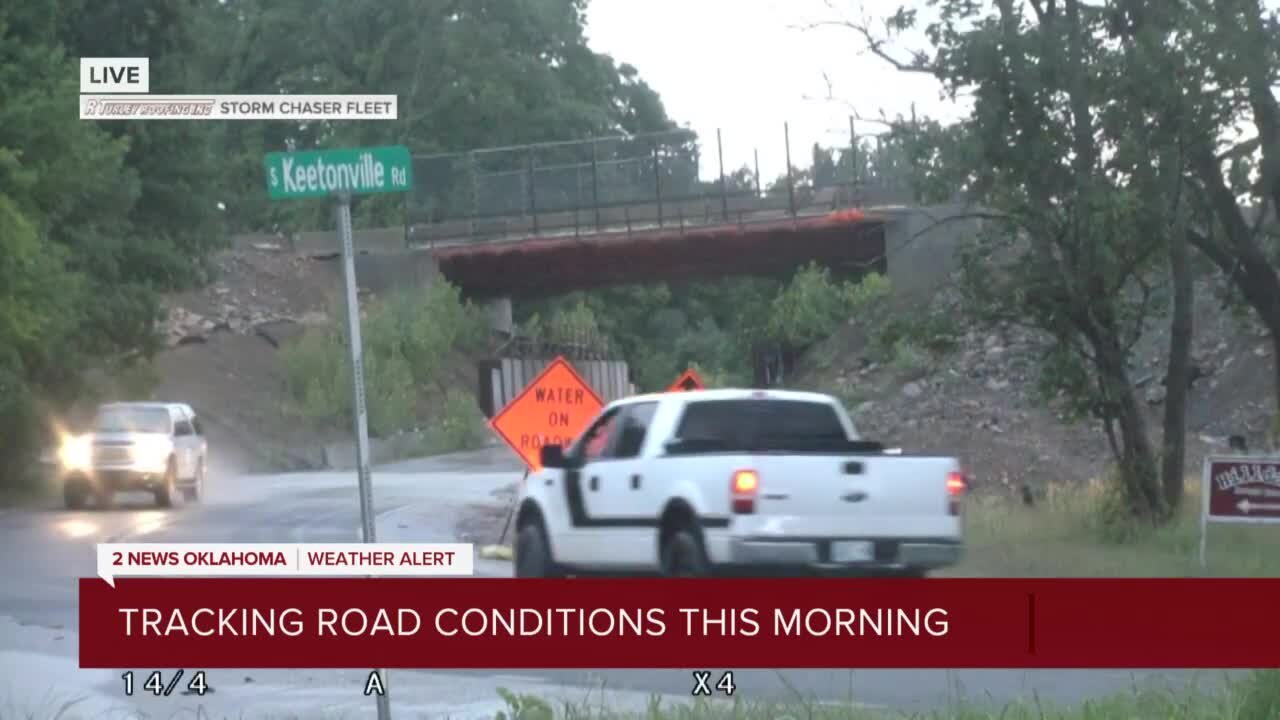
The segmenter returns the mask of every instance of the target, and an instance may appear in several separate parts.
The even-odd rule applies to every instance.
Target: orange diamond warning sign
[[[704,389],[705,385],[699,375],[692,369],[688,369],[677,379],[675,383],[668,388],[668,392],[689,391]]]
[[[602,410],[604,403],[565,359],[561,357],[552,362],[516,397],[491,420],[490,426],[524,461],[532,472],[541,469],[539,455],[542,445],[557,445],[568,446]]]

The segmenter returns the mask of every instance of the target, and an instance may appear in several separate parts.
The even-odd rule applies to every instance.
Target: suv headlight
[[[83,470],[89,468],[92,460],[91,453],[91,442],[89,436],[71,436],[64,439],[59,449],[58,456],[60,462],[65,470]]]
[[[165,463],[172,449],[172,443],[168,438],[160,437],[145,437],[136,439],[133,449],[135,459],[142,464],[160,466]]]

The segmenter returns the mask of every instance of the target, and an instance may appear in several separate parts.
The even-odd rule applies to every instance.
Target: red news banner
[[[359,578],[118,578],[114,588],[99,578],[80,580],[80,661],[82,667],[429,668],[689,668],[1249,668],[1280,667],[1280,579],[1071,579],[1049,580],[997,579],[876,580],[814,579],[574,579],[568,580]]]

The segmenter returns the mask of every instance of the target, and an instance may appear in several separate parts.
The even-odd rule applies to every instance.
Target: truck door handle
[[[598,476],[592,476],[589,482],[589,486],[590,490],[594,491],[598,490],[599,480]]]
[[[640,475],[632,475],[631,478],[631,487],[634,491],[634,489],[639,489],[642,479]]]
[[[859,475],[864,473],[864,463],[857,461],[849,461],[844,464],[843,468],[844,474]]]

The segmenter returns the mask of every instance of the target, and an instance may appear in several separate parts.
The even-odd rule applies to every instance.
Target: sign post
[[[354,431],[356,438],[356,458],[362,542],[376,544],[376,531],[371,482],[367,408],[363,371],[363,358],[350,198],[354,194],[371,194],[409,191],[412,186],[412,164],[410,151],[404,146],[290,153],[269,153],[265,159],[268,194],[271,199],[288,199],[318,197],[332,197],[336,199],[335,211],[341,245],[348,331],[348,346],[352,368]],[[381,682],[366,685],[374,688],[378,720],[391,720],[385,669],[374,670]]]
[[[558,357],[537,376],[507,405],[490,422],[491,427],[521,458],[532,473],[541,470],[540,450],[543,445],[568,445],[579,436],[604,407],[604,403],[594,391],[563,357]]]
[[[350,207],[350,194],[342,193],[337,200],[336,213],[341,239],[346,304],[349,339],[348,346],[353,377],[353,389],[354,431],[356,438],[356,460],[363,543],[376,543],[376,538],[369,463],[369,446],[366,395],[364,386],[362,342],[358,301],[358,288],[355,271],[352,225]]]
[[[1209,523],[1260,524],[1280,524],[1280,457],[1240,456],[1210,456],[1205,459],[1202,482],[1201,533],[1199,552],[1201,568],[1207,568],[1207,533]]]

